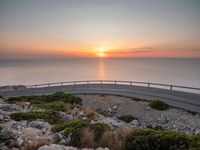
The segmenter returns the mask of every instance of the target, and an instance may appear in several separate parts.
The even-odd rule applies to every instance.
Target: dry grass
[[[98,113],[93,109],[84,109],[83,111],[86,115],[87,117],[93,120],[97,118],[98,117]]]
[[[21,150],[36,150],[40,147],[44,145],[48,145],[52,144],[52,141],[48,138],[42,138],[40,139],[34,140],[30,140],[26,139],[23,143],[23,144],[21,148]]]
[[[17,101],[16,104],[17,105],[23,108],[25,108],[26,104],[26,102],[24,101]]]
[[[84,129],[84,130],[81,137],[81,147],[88,148],[94,148],[95,147],[94,132],[88,128]]]
[[[100,140],[99,145],[99,146],[103,147],[107,147],[111,150],[122,150],[122,142],[120,138],[116,132],[114,131],[105,131]]]

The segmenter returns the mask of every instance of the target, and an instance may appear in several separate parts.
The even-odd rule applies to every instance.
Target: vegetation
[[[189,137],[189,141],[191,150],[199,150],[200,148],[200,135],[193,135]]]
[[[14,113],[10,114],[11,119],[12,119],[16,121],[26,120],[30,121],[38,119],[44,119],[45,121],[51,123],[49,124],[54,124],[62,122],[61,118],[60,117],[58,112],[52,111],[48,111],[44,112],[26,112]]]
[[[45,105],[45,103],[41,104],[33,104],[33,107],[38,108],[50,110],[55,111],[61,111],[66,112],[71,109],[73,109],[76,105],[71,104],[69,103],[65,103],[61,101],[57,101],[57,102],[46,103]]]
[[[134,120],[137,119],[137,118],[130,114],[126,115],[123,115],[117,118],[127,123],[129,123]]]
[[[101,123],[96,123],[94,124],[90,124],[89,129],[91,129],[94,133],[94,137],[95,141],[98,141],[105,131],[110,130],[110,128],[107,124]]]
[[[91,119],[95,119],[97,117],[98,113],[93,109],[83,109],[83,112],[87,115],[85,116]]]
[[[73,95],[61,92],[59,92],[49,95],[39,95],[29,96],[13,97],[9,98],[7,101],[11,103],[20,102],[18,101],[30,102],[32,104],[39,104],[50,103],[56,101],[60,101],[65,103],[76,104],[80,105],[82,104],[82,100],[78,97]]]
[[[149,106],[154,109],[161,110],[162,111],[163,110],[167,110],[169,107],[169,105],[162,101],[158,100],[154,100],[150,102]]]
[[[189,148],[189,143],[186,135],[176,132],[167,131],[163,131],[146,129],[142,129],[138,130],[134,130],[128,134],[124,141],[124,145],[123,145],[125,150],[147,150],[145,149],[152,150],[179,150],[177,149],[186,150]]]
[[[97,112],[102,115],[106,117],[110,116],[109,115],[108,111],[106,111],[102,109],[99,108],[95,110],[97,111]]]
[[[2,131],[3,127],[0,123],[0,131]]]
[[[66,123],[61,123],[53,126],[52,131],[57,132],[61,132],[59,131],[66,130],[64,131],[69,132],[76,129],[86,127],[89,125],[89,121],[88,120],[74,119],[72,120],[64,122]]]

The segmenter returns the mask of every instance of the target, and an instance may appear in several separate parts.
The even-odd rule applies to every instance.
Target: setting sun
[[[101,57],[105,57],[109,55],[105,52],[107,52],[111,50],[110,48],[100,47],[96,47],[98,48],[94,48],[94,49],[96,56]]]

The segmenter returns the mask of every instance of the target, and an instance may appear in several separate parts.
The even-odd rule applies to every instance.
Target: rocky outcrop
[[[44,120],[37,120],[29,122],[25,121],[21,121],[17,122],[12,120],[4,124],[4,128],[1,133],[0,136],[1,147],[0,148],[9,149],[13,147],[17,148],[21,148],[28,149],[28,147],[38,148],[38,147],[46,144],[50,144],[54,142],[53,137],[53,135],[51,131],[51,127],[48,123],[43,121]]]
[[[93,150],[95,149],[90,149],[86,148],[80,149],[74,147],[68,146],[66,146],[53,144],[48,146],[46,145],[41,147],[37,150]],[[95,150],[110,150],[107,148],[98,148]]]
[[[11,85],[9,86],[0,86],[0,92],[10,91],[19,90],[23,90],[27,88],[26,86],[22,85]]]

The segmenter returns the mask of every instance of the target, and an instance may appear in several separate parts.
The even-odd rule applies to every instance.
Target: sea
[[[54,59],[0,59],[0,86],[9,85],[27,85],[47,83],[60,82],[82,80],[117,80],[128,81],[149,82],[165,84],[170,84],[184,86],[188,86],[200,88],[200,59],[196,58],[130,58],[66,58]]]

